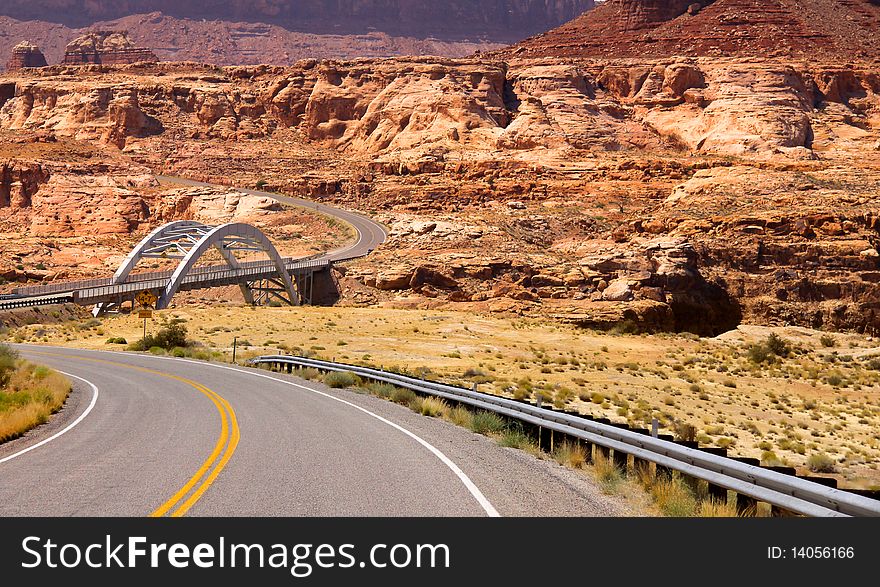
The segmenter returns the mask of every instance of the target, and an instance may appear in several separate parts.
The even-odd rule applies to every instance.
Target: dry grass
[[[731,454],[759,458],[770,449],[781,462],[806,469],[809,455],[826,453],[849,486],[880,486],[880,346],[857,335],[834,335],[834,348],[820,341],[825,334],[807,329],[746,327],[711,340],[684,335],[614,335],[583,330],[538,319],[480,315],[454,311],[380,308],[252,308],[227,306],[208,309],[175,308],[160,314],[185,318],[191,336],[212,351],[230,356],[233,336],[256,343],[238,351],[240,359],[259,354],[286,352],[391,369],[402,369],[428,377],[511,397],[541,398],[590,415],[645,428],[657,417],[663,433],[687,432],[703,444],[729,447]],[[98,327],[74,323],[25,326],[9,333],[16,340],[105,349],[107,337],[138,338],[141,325],[135,316],[106,317]],[[758,364],[749,357],[748,348],[767,343],[770,333],[778,333],[789,347],[787,354]]]
[[[71,387],[69,380],[60,374],[45,367],[20,362],[4,388],[0,390],[0,443],[20,436],[32,428],[46,422],[50,416],[62,407],[69,394]]]
[[[700,503],[697,510],[696,515],[700,517],[738,517],[739,515],[737,511],[736,504],[729,501],[724,501],[716,499],[707,499]]]
[[[598,453],[593,460],[592,467],[594,475],[601,485],[604,492],[608,494],[616,493],[620,485],[624,480],[625,476],[623,471],[610,459]]]
[[[678,477],[656,479],[650,487],[649,491],[660,511],[667,517],[690,517],[696,514],[698,502],[689,488]]]
[[[586,453],[582,445],[572,442],[566,441],[558,444],[555,448],[553,454],[553,458],[561,464],[577,469],[583,468],[587,461]]]
[[[473,414],[467,409],[461,406],[456,406],[450,410],[447,418],[451,422],[459,426],[471,429],[473,421]]]

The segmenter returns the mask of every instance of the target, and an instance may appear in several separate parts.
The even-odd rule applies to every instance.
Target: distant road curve
[[[155,177],[161,182],[184,186],[203,187],[210,187],[235,190],[245,194],[270,198],[285,204],[310,209],[346,222],[354,228],[357,233],[357,239],[353,244],[327,253],[317,258],[335,261],[341,261],[364,256],[386,241],[387,232],[382,225],[363,215],[306,199],[292,197],[259,190],[201,182],[172,176],[159,175]]]
[[[0,445],[0,516],[377,516],[626,515],[626,506],[606,496],[586,476],[525,453],[500,447],[495,441],[438,419],[425,417],[386,400],[285,375],[230,365],[128,353],[17,345],[23,357],[86,379],[97,388],[91,393],[79,378],[69,413],[59,413],[58,429],[76,417],[75,423],[46,441],[53,431],[36,430],[13,443]]]

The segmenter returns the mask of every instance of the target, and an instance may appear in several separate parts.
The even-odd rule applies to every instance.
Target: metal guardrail
[[[67,291],[50,295],[35,297],[27,297],[16,299],[5,300],[0,303],[0,311],[5,310],[55,304],[73,302],[75,297],[74,292]]]
[[[680,472],[792,512],[809,516],[880,516],[880,501],[734,460],[628,430],[501,397],[394,373],[359,366],[284,355],[268,355],[251,359],[248,363],[310,367],[327,371],[348,371],[371,380],[388,383],[422,393],[448,399],[551,430]]]

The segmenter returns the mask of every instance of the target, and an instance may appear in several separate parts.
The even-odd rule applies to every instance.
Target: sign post
[[[141,308],[138,313],[139,318],[143,318],[143,340],[146,341],[147,331],[147,319],[152,319],[152,311],[158,299],[157,296],[147,289],[138,293],[135,297],[135,301]]]

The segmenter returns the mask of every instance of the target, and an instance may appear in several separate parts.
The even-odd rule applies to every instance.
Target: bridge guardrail
[[[506,417],[551,430],[678,471],[685,475],[725,488],[795,513],[811,516],[880,516],[880,501],[752,465],[629,430],[501,397],[444,384],[361,366],[283,355],[268,355],[251,359],[248,363],[308,367],[329,371],[349,371],[362,377],[403,387],[419,393],[436,396],[496,413]]]
[[[28,297],[110,286],[114,285],[111,277],[85,280],[65,281],[35,286],[27,286],[13,289],[13,293],[19,295]],[[130,283],[140,283],[162,279],[168,280],[174,274],[174,269],[161,271],[134,273],[130,274],[126,280],[118,285]],[[314,265],[303,265],[316,260],[324,255],[324,252],[301,258],[284,258],[285,266],[296,268],[306,268]],[[188,275],[199,275],[208,274],[229,269],[229,265],[196,266],[190,271]],[[275,269],[270,261],[264,260],[241,262],[241,269],[264,267]]]

